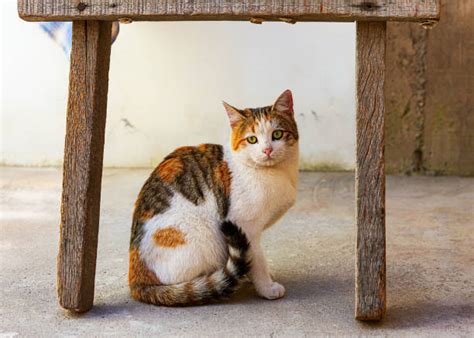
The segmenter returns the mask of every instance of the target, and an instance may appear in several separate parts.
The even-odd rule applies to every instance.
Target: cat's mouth
[[[262,158],[257,161],[257,164],[261,166],[266,166],[266,167],[275,165],[276,163],[275,158],[270,156]]]

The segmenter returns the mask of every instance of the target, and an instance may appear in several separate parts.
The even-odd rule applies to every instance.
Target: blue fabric
[[[72,23],[68,22],[40,22],[40,27],[63,49],[65,53],[69,56],[71,50],[72,42]]]
[[[69,57],[71,51],[72,43],[72,22],[43,22],[39,24],[43,31],[47,33],[63,50],[68,57]],[[119,23],[114,21],[112,31],[112,44],[118,35],[119,31]]]

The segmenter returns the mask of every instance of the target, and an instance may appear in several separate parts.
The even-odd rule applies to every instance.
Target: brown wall
[[[386,143],[387,172],[392,173],[405,173],[474,175],[474,0],[441,0],[441,20],[431,31],[423,28],[418,24],[388,23],[386,100],[387,98]]]

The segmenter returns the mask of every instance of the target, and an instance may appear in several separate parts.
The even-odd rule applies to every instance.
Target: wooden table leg
[[[384,317],[386,305],[386,293],[385,282],[386,274],[385,251],[385,179],[384,156],[384,98],[386,22],[357,22],[357,115],[356,119],[357,137],[356,193],[357,203],[356,209],[357,229],[356,256],[356,298],[355,317],[360,320],[379,320]]]
[[[60,243],[58,259],[58,294],[60,305],[67,309],[79,312],[87,311],[92,308],[94,295],[94,286],[99,218],[102,169],[108,86],[108,77],[111,42],[111,23],[103,21],[74,21],[73,26],[73,40],[71,56],[68,105],[63,178],[63,188],[61,212]]]

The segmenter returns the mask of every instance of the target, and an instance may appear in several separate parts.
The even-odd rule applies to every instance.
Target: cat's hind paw
[[[285,293],[285,289],[284,286],[276,282],[274,282],[269,285],[265,287],[257,289],[257,293],[262,297],[271,300],[278,299],[283,297]]]

